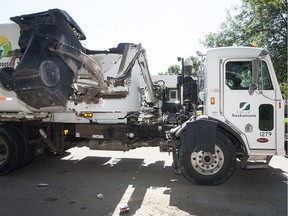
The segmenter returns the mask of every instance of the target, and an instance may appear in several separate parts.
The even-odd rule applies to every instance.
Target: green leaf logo
[[[6,57],[9,52],[10,50],[11,52],[11,44],[6,37],[0,36],[0,58],[2,57]]]
[[[247,102],[242,102],[239,104],[239,108],[242,110],[249,111],[250,109],[250,104]]]

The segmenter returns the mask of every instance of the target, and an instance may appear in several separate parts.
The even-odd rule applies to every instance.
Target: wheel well
[[[233,144],[235,148],[237,155],[242,155],[246,153],[246,148],[242,139],[236,132],[231,130],[227,130],[227,129],[218,124],[217,130],[221,133],[225,135]]]
[[[217,122],[217,126],[216,128],[217,132],[221,133],[224,135],[231,141],[235,148],[236,152],[238,156],[245,155],[247,154],[247,150],[244,142],[242,138],[239,133],[234,130],[234,129],[230,127],[226,124],[221,121],[220,121],[217,119],[209,117],[208,119],[212,120]],[[177,137],[181,139],[182,143],[183,141],[183,137],[180,135],[185,134],[186,128],[185,126],[185,128]]]

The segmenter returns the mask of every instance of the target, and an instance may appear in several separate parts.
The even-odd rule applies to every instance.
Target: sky
[[[34,13],[51,9],[58,8],[67,11],[70,15],[78,24],[84,32],[87,39],[82,43],[88,48],[94,50],[106,50],[123,42],[136,43],[141,43],[146,51],[150,73],[154,75],[166,71],[170,65],[178,64],[177,57],[187,58],[192,55],[195,56],[197,50],[205,52],[206,48],[199,41],[204,39],[204,35],[210,32],[216,32],[220,30],[220,24],[225,22],[227,15],[226,10],[241,4],[241,0],[48,0],[44,1],[28,0],[6,0],[1,3],[0,23],[6,23],[11,22],[10,17],[26,14]]]

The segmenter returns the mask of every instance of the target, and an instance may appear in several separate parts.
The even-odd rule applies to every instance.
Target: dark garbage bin
[[[71,85],[73,81],[75,74],[82,64],[66,52],[57,52],[53,51],[55,47],[60,45],[67,48],[68,51],[74,52],[85,51],[78,39],[85,39],[85,36],[80,28],[66,12],[58,9],[54,9],[48,11],[32,14],[13,17],[10,19],[20,26],[20,36],[18,41],[20,48],[20,60],[12,76],[13,85],[12,90],[16,92],[18,98],[30,106],[38,109],[46,107],[65,106],[71,90]]]

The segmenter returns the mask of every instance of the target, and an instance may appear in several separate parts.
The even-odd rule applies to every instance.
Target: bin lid
[[[17,23],[16,20],[19,20],[26,21],[32,20],[38,17],[47,17],[52,13],[56,13],[63,15],[66,21],[76,30],[77,36],[79,40],[84,40],[87,38],[82,30],[69,14],[65,11],[60,9],[49,9],[51,10],[35,13],[29,14],[17,16],[18,17],[11,17],[10,19],[15,22]]]

